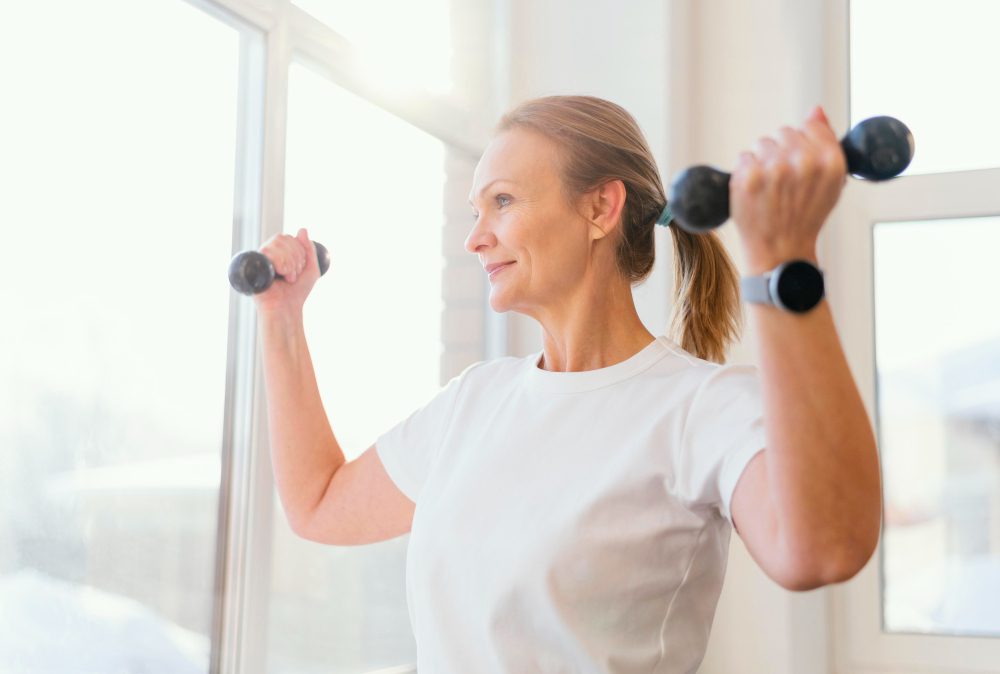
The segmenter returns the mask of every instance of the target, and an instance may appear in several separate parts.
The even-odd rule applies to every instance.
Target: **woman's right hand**
[[[277,234],[266,241],[259,250],[273,263],[276,274],[280,274],[284,279],[276,279],[266,291],[253,295],[259,314],[274,315],[278,314],[297,315],[301,314],[303,304],[320,275],[315,246],[308,236],[306,229],[302,228],[293,236],[286,234]]]

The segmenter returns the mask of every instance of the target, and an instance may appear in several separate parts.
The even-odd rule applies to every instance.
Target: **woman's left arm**
[[[752,460],[738,482],[731,504],[734,524],[753,557],[771,577],[789,589],[804,590],[851,578],[867,563],[877,546],[880,531],[882,497],[878,452],[871,424],[837,335],[829,305],[825,299],[806,314],[791,313],[774,306],[750,304],[750,316],[757,338],[757,352],[762,385],[766,449]],[[816,264],[816,243],[819,231],[836,202],[846,180],[846,165],[840,145],[823,112],[817,107],[800,130],[782,127],[778,140],[761,138],[757,154],[743,153],[730,185],[732,215],[740,232],[749,275],[761,274],[790,259],[807,259]]]

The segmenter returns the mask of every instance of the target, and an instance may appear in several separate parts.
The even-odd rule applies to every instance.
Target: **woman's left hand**
[[[730,182],[730,212],[737,226],[751,273],[756,274],[769,270],[781,263],[794,258],[816,260],[816,245],[820,229],[836,203],[847,179],[846,159],[839,141],[821,108],[817,105],[799,130],[786,126],[781,128],[777,139],[766,137],[759,138],[755,153],[742,152]]]

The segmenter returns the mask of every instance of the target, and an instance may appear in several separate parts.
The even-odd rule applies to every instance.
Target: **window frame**
[[[884,222],[975,217],[1000,215],[1000,193],[994,187],[1000,180],[1000,167],[996,168],[905,176],[877,185],[850,180],[821,237],[821,249],[830,260],[846,261],[830,265],[827,280],[828,298],[838,319],[838,330],[864,402],[877,432],[874,289],[874,224]],[[831,588],[831,671],[873,674],[877,672],[954,674],[996,672],[996,663],[1000,661],[1000,639],[882,632],[882,596],[881,577],[883,546],[882,541],[868,565],[851,581]],[[837,128],[847,128],[850,122],[850,0],[836,0],[828,6],[827,25],[828,72],[826,97],[836,114],[830,116]],[[865,262],[852,264],[848,260]]]
[[[293,62],[305,63],[338,84],[442,140],[452,150],[469,157],[479,157],[489,134],[488,123],[507,106],[509,93],[506,34],[510,0],[490,0],[490,11],[500,30],[490,53],[493,81],[488,98],[465,105],[428,93],[402,95],[377,88],[365,76],[350,42],[288,0],[182,0],[240,31],[240,43],[236,173],[233,228],[233,253],[259,246],[260,242],[283,230],[287,107],[289,70]],[[223,439],[210,672],[222,674],[265,674],[269,596],[274,488],[264,404],[266,400],[253,301],[232,294],[230,304]],[[505,337],[506,321],[487,317],[486,352],[495,355]],[[413,674],[416,665],[408,664],[378,670],[377,674]]]

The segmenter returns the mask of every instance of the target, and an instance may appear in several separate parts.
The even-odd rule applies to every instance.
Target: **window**
[[[451,63],[453,58],[451,15],[453,11],[451,0],[423,0],[416,2],[405,0],[370,0],[366,2],[329,2],[325,0],[294,0],[297,5],[336,31],[354,45],[360,54],[363,67],[380,80],[399,88],[421,87],[438,94],[451,94],[454,89]]]
[[[330,251],[331,267],[314,288],[305,308],[306,332],[327,416],[348,461],[356,457],[383,431],[428,400],[441,384],[442,326],[442,237],[445,215],[445,146],[437,139],[349,93],[303,65],[293,64],[290,72],[285,223],[288,234],[303,226]],[[290,531],[276,495],[267,672],[314,672],[356,674],[416,660],[405,595],[405,555],[408,536],[364,546],[330,547],[298,539]]]
[[[1000,134],[996,133],[996,121],[1000,116],[1000,90],[992,85],[1000,58],[1000,43],[995,38],[996,26],[1000,24],[1000,4],[989,0],[916,1],[908,0],[856,0],[850,3],[850,113],[852,125],[869,116],[887,114],[899,118],[911,129],[916,140],[916,152],[906,175],[1000,167]]]
[[[340,52],[342,38],[285,0],[184,0],[63,2],[9,3],[1,9],[0,67],[7,103],[0,108],[0,176],[4,197],[6,282],[0,288],[4,317],[0,378],[0,670],[77,672],[140,670],[182,673],[365,672],[415,660],[405,597],[405,536],[373,546],[336,548],[308,543],[291,535],[273,489],[260,394],[252,300],[234,295],[224,280],[230,256],[287,227],[305,226],[332,251],[332,266],[306,309],[307,328],[322,395],[339,439],[351,459],[483,352],[484,279],[476,259],[460,247],[469,223],[466,197],[486,126],[494,64],[484,29],[493,1],[437,4],[428,27],[448,26],[440,55],[418,42],[406,48],[439,64],[418,66],[446,92],[434,94],[428,82],[403,95],[383,95],[401,83]],[[340,14],[330,21],[359,44],[369,45],[374,14]]]
[[[883,624],[886,631],[1000,637],[1000,603],[983,598],[1000,596],[1000,318],[994,296],[1000,282],[995,256],[1000,247],[1000,217],[879,223],[874,227],[875,315],[879,431],[885,479],[886,521],[883,550]]]
[[[996,381],[1000,381],[999,326],[995,317],[995,243],[1000,235],[1000,146],[991,130],[999,101],[983,85],[997,56],[986,32],[996,21],[994,3],[970,0],[910,2],[858,0],[838,4],[841,21],[831,22],[832,45],[841,45],[850,76],[850,100],[839,90],[831,96],[851,113],[852,123],[875,114],[895,115],[913,130],[917,153],[904,176],[882,185],[851,180],[825,232],[830,254],[829,293],[848,357],[877,432],[884,490],[882,537],[878,552],[860,575],[831,592],[836,599],[834,651],[837,671],[956,672],[991,671],[1000,659],[1000,621],[994,598],[1000,582],[1000,527]]]
[[[0,110],[0,182],[3,186],[5,271],[0,293],[4,314],[0,360],[0,586],[0,670],[32,672],[139,671],[208,672],[211,647],[230,290],[218,281],[231,253],[240,32],[184,2],[133,3],[128,0],[86,2],[8,3],[2,10],[4,36],[0,43],[0,74],[6,99]]]

